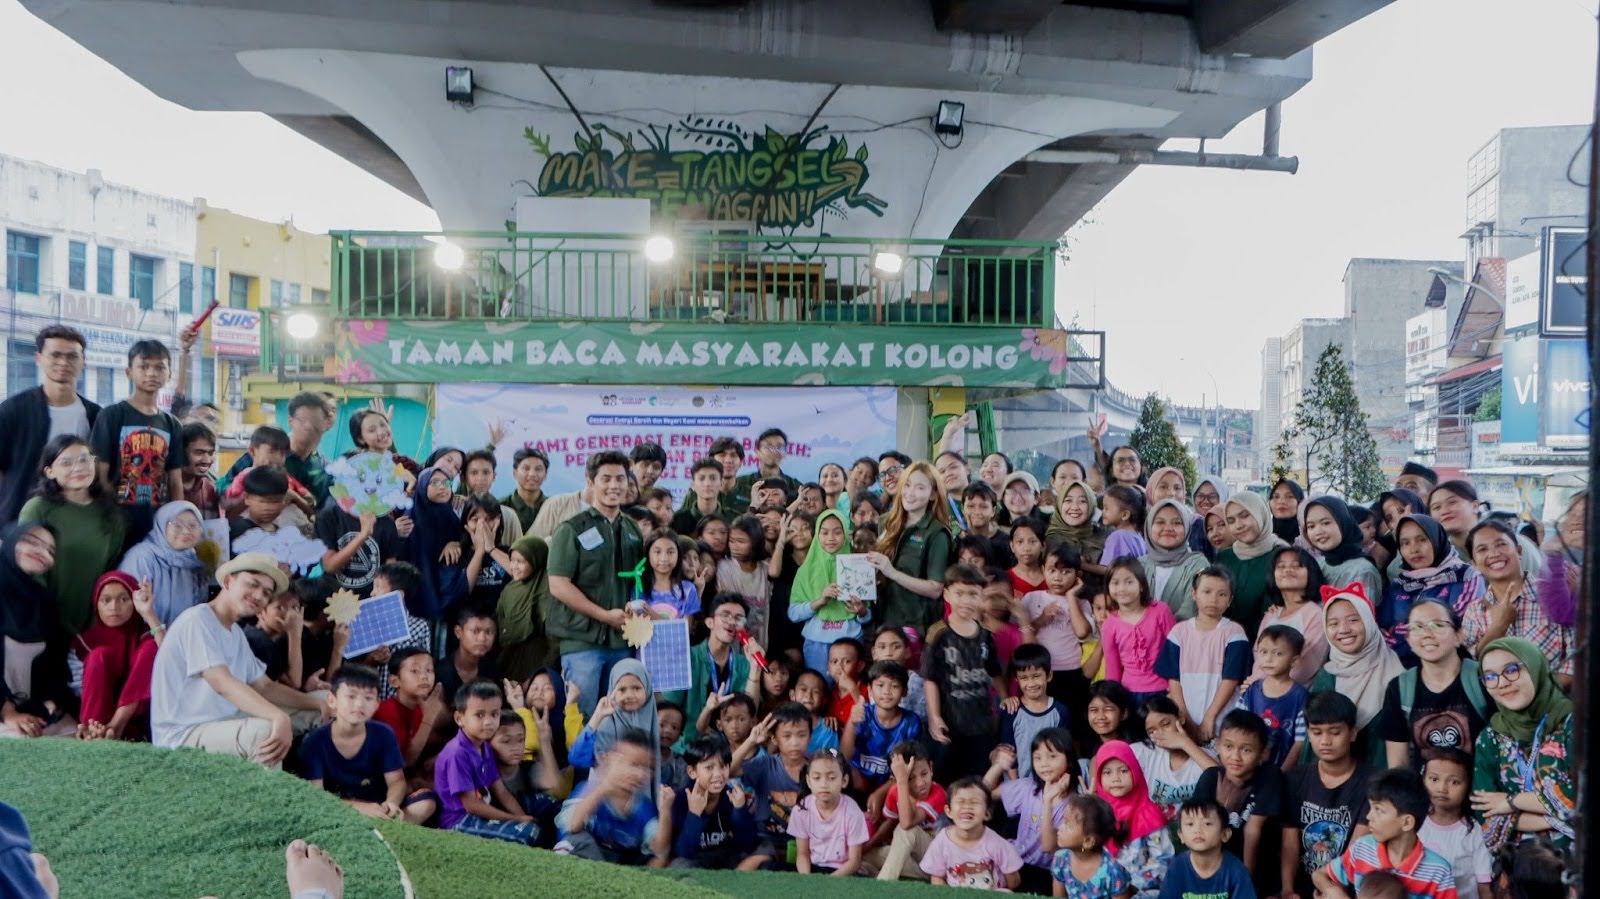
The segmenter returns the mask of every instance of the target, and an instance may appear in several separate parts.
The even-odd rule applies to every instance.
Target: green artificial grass
[[[932,889],[913,883],[886,884],[866,879],[798,879],[801,875],[677,870],[655,872],[569,858],[546,851],[392,822],[374,822],[299,779],[240,760],[188,750],[168,751],[142,745],[49,739],[0,741],[0,799],[20,809],[31,827],[36,849],[47,855],[62,883],[62,895],[173,899],[285,896],[284,846],[298,837],[326,848],[345,870],[347,899],[403,897],[397,857],[420,899],[563,897],[582,899],[647,896],[658,899],[728,896],[791,898],[805,890],[825,890],[829,897],[867,896],[892,899]]]

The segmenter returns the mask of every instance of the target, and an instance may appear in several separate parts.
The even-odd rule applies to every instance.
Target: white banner
[[[594,452],[613,448],[626,454],[638,443],[653,442],[664,448],[668,461],[658,483],[680,500],[688,493],[691,467],[718,437],[732,436],[746,448],[745,474],[756,470],[754,447],[759,433],[770,427],[782,428],[789,438],[789,453],[782,470],[803,481],[814,481],[822,464],[833,462],[848,468],[855,459],[894,448],[896,437],[896,389],[892,387],[845,387],[621,388],[593,386],[442,384],[437,387],[434,438],[435,446],[454,446],[467,451],[489,445],[491,427],[504,432],[495,447],[497,462],[496,496],[505,496],[515,488],[511,459],[519,448],[535,447],[549,454],[550,468],[543,490],[549,496],[581,488],[586,460]]]

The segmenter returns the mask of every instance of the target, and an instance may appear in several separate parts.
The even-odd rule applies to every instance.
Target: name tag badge
[[[913,544],[921,544],[925,542],[925,538],[920,534],[913,534],[909,536],[908,541]]]
[[[590,528],[578,536],[578,541],[583,550],[587,551],[591,551],[603,544],[604,538],[594,526]]]

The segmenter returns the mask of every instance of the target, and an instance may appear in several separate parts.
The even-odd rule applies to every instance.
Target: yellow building
[[[271,420],[261,403],[277,398],[246,389],[248,376],[261,371],[260,320],[265,311],[301,305],[325,306],[329,300],[331,244],[328,235],[305,232],[288,222],[278,223],[256,219],[213,206],[197,199],[196,267],[200,269],[200,298],[215,297],[221,305],[204,326],[199,394],[214,390],[213,400],[223,409],[224,433],[237,434]],[[256,378],[253,385],[259,388],[272,379]]]

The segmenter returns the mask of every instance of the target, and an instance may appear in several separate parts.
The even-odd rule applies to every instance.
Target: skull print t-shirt
[[[109,479],[113,486],[115,500],[119,505],[157,507],[168,501],[169,471],[183,468],[187,462],[179,422],[171,414],[158,410],[153,416],[142,412],[123,400],[105,408],[96,419],[91,439],[94,455],[110,466]]]
[[[1480,711],[1474,707],[1459,679],[1454,680],[1443,692],[1432,692],[1422,677],[1417,676],[1414,702],[1408,715],[1402,707],[1399,678],[1389,683],[1380,720],[1381,733],[1385,741],[1409,743],[1412,770],[1420,770],[1423,751],[1434,748],[1453,747],[1471,753],[1477,736],[1487,723]]]

